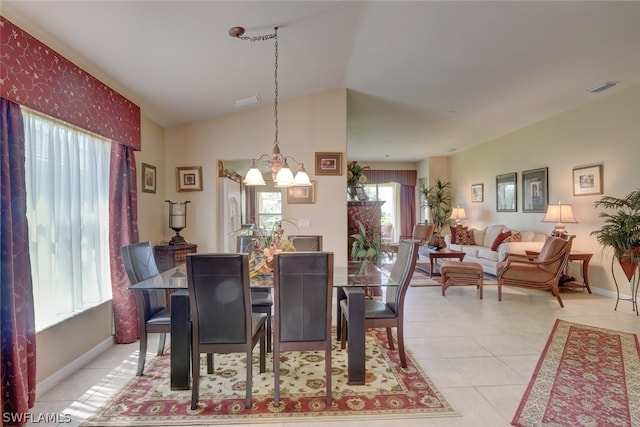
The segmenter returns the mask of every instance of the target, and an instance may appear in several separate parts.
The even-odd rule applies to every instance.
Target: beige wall
[[[198,252],[222,250],[222,243],[217,226],[219,205],[218,192],[217,161],[255,158],[264,153],[270,153],[273,147],[274,126],[272,106],[265,106],[172,128],[166,130],[165,149],[165,164],[167,172],[181,166],[203,166],[203,192],[175,192],[175,175],[169,173],[165,175],[166,198],[176,201],[190,200],[187,228],[181,233],[188,241],[198,244]],[[300,234],[323,234],[324,249],[335,253],[336,263],[346,264],[347,256],[344,240],[346,235],[346,195],[344,171],[342,176],[315,176],[314,152],[346,152],[346,89],[338,89],[289,101],[279,103],[279,139],[282,152],[304,163],[311,179],[317,182],[316,204],[286,204],[286,190],[283,190],[283,217],[291,220],[310,219],[311,228],[299,229]],[[285,223],[285,230],[289,234],[295,230]],[[343,171],[347,160],[343,158]]]
[[[640,185],[640,171],[638,167],[640,156],[640,86],[617,90],[610,94],[594,95],[594,102],[561,114],[455,155],[451,159],[451,179],[453,184],[454,202],[465,207],[469,219],[467,223],[474,227],[481,227],[493,223],[501,223],[516,229],[550,232],[554,224],[540,222],[544,213],[522,213],[521,171],[549,167],[549,203],[561,202],[572,204],[578,224],[567,224],[568,231],[577,236],[573,246],[575,250],[587,251],[595,253],[590,263],[589,275],[592,286],[609,291],[615,290],[610,274],[611,256],[602,257],[596,240],[588,234],[601,226],[601,221],[593,207],[593,202],[601,196],[573,196],[572,169],[579,166],[603,164],[604,195],[622,197]],[[495,178],[497,174],[518,172],[518,213],[496,213]],[[477,183],[484,183],[484,203],[470,203],[470,186]],[[622,283],[628,283],[621,277]]]

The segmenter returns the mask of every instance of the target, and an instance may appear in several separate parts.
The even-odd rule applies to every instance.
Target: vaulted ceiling
[[[415,161],[464,149],[640,83],[640,2],[584,1],[208,1],[30,1],[3,0],[2,14],[92,73],[142,107],[143,113],[166,127],[238,111],[233,101],[258,94],[262,104],[273,104],[274,40],[250,43],[229,37],[229,27],[244,26],[249,37],[268,33],[278,26],[279,56],[279,101],[339,88],[348,88],[348,158],[366,161]],[[610,90],[592,95],[585,90],[604,81],[621,82]]]

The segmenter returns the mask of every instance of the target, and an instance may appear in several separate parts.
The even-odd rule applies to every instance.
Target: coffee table
[[[463,261],[465,254],[464,252],[454,250],[447,248],[436,250],[424,246],[419,249],[419,254],[425,256],[428,254],[429,258],[430,267],[429,274],[431,279],[434,274],[434,263],[437,263],[437,259],[458,259],[458,261]]]

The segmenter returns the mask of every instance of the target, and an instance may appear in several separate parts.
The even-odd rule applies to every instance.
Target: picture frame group
[[[522,171],[522,204],[523,212],[546,212],[547,208],[549,195],[548,192],[548,167]]]
[[[496,212],[517,212],[517,172],[513,172],[496,176]]]
[[[572,172],[573,174],[573,196],[590,195],[596,195],[603,194],[602,165],[596,165],[581,167],[575,167]]]

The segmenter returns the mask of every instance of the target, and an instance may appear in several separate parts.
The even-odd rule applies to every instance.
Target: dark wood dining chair
[[[191,409],[196,409],[199,398],[199,385],[201,353],[207,353],[211,365],[206,372],[211,372],[215,363],[214,354],[242,352],[246,354],[246,393],[245,408],[251,408],[252,374],[252,351],[256,344],[260,342],[259,364],[261,373],[265,371],[266,323],[267,315],[263,313],[252,313],[248,261],[248,254],[189,254],[186,258],[188,288],[192,327],[192,394]]]
[[[390,273],[390,278],[399,285],[386,287],[385,300],[365,299],[365,328],[386,328],[389,349],[394,350],[393,337],[391,328],[395,327],[397,331],[397,338],[399,354],[402,368],[407,368],[406,356],[405,352],[403,327],[404,323],[404,304],[406,293],[413,275],[418,254],[419,242],[412,240],[402,240],[399,245],[397,257]],[[348,309],[347,300],[341,300],[340,305],[342,311],[341,334],[341,349],[345,348],[347,336]]]
[[[251,300],[253,312],[267,314],[267,351],[270,352],[272,347],[272,322],[273,300],[270,289],[259,289],[253,288],[251,291]],[[255,243],[256,237],[249,235],[243,235],[241,236],[237,236],[237,252],[250,254]]]
[[[135,290],[135,294],[139,318],[139,354],[136,375],[141,377],[144,371],[149,333],[160,333],[157,355],[163,355],[167,335],[171,330],[170,312],[166,302],[166,293],[162,290]],[[129,280],[132,285],[159,274],[153,254],[151,243],[149,241],[121,246],[121,254],[125,270]]]
[[[274,288],[275,318],[273,360],[274,372],[274,405],[279,407],[280,377],[280,360],[281,352],[290,351],[324,351],[325,365],[326,403],[331,406],[331,332],[333,276],[333,252],[288,252],[274,255]]]
[[[323,235],[289,235],[288,239],[292,244],[297,251],[323,251]]]

